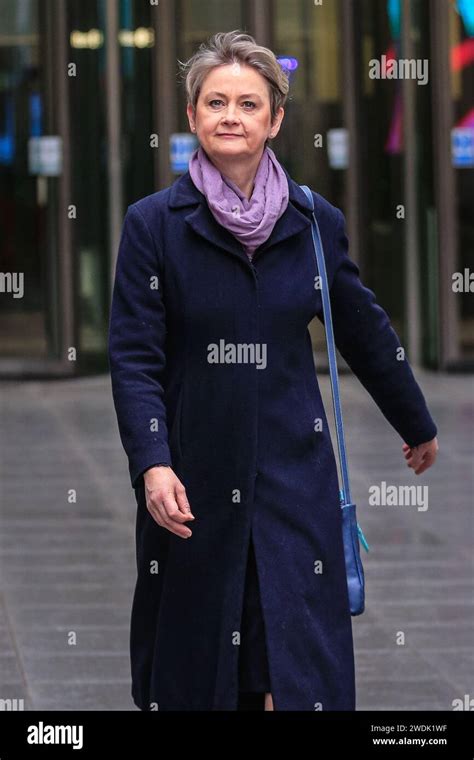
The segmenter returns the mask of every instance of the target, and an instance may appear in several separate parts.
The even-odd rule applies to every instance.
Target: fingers
[[[192,518],[180,511],[173,495],[169,493],[163,496],[158,502],[156,506],[160,520],[158,521],[161,525],[182,538],[189,538],[192,534],[191,530],[182,523]]]
[[[178,508],[185,516],[186,514],[186,519],[195,519],[192,514],[190,505],[186,495],[186,490],[183,484],[179,482],[175,489],[176,496],[176,500]]]
[[[422,457],[423,455],[423,449],[416,447],[411,447],[406,444],[403,444],[404,455],[406,460],[413,462]]]
[[[158,487],[147,492],[146,498],[148,510],[157,523],[171,532],[183,538],[188,538],[192,535],[192,531],[183,523],[196,518],[192,515],[191,510],[186,494],[186,490],[183,484],[176,478],[170,487],[169,483],[164,487]]]
[[[418,469],[415,469],[415,474],[420,475],[431,466],[435,460],[436,456],[433,452],[426,452]]]
[[[409,467],[414,469],[416,473],[416,471],[420,466],[423,460],[423,453],[415,448],[405,451],[405,458]]]
[[[419,475],[426,471],[435,461],[438,449],[437,445],[435,449],[432,445],[428,449],[425,445],[421,445],[418,447],[411,447],[404,443],[402,447],[407,464],[408,467],[414,469],[415,474]]]

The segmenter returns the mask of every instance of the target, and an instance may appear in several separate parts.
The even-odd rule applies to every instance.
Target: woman
[[[316,314],[321,320],[322,302],[314,280],[316,273],[308,199],[266,144],[280,131],[289,82],[273,53],[239,31],[216,35],[185,64],[189,125],[201,144],[192,157],[188,171],[169,187],[131,204],[125,217],[116,270],[110,328],[109,353],[115,408],[137,503],[136,541],[138,573],[131,618],[132,697],[142,710],[272,710],[355,710],[353,642],[345,572],[336,464],[315,370],[308,324]],[[360,282],[358,268],[350,258],[342,213],[314,191],[314,201],[327,261],[336,343],[344,358],[403,440],[406,461],[419,475],[435,461],[437,430],[408,362],[398,360],[399,340],[373,293]],[[322,561],[323,573],[315,573],[316,562]]]

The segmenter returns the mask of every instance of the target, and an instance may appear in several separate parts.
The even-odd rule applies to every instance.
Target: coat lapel
[[[208,207],[204,195],[195,187],[188,170],[172,185],[169,200],[169,207],[174,208],[190,206],[195,206],[184,219],[192,228],[199,235],[215,245],[249,262],[248,258],[241,243],[226,229],[217,222]],[[283,166],[288,181],[289,189],[289,203],[284,213],[277,221],[268,239],[255,250],[254,260],[259,256],[261,252],[297,234],[311,225],[311,211],[308,199],[297,183],[293,181]]]

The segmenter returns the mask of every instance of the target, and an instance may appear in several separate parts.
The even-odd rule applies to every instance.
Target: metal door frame
[[[456,270],[457,260],[458,230],[456,211],[456,188],[455,175],[451,160],[451,131],[454,115],[451,101],[449,23],[450,4],[436,0],[430,0],[431,32],[431,68],[434,148],[433,152],[434,168],[439,271],[439,302],[440,350],[439,363],[441,369],[454,368],[461,360],[459,340],[459,310],[456,295],[448,285],[452,280],[452,273]]]

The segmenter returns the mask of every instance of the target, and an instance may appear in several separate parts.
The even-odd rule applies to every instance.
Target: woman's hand
[[[158,524],[183,538],[189,538],[192,534],[191,530],[183,524],[189,520],[194,520],[189,503],[186,496],[186,489],[170,467],[155,466],[144,472],[145,492],[147,509]]]
[[[410,447],[408,444],[404,443],[402,447],[409,467],[413,468],[417,475],[421,474],[433,464],[436,458],[439,448],[437,439],[436,437],[430,441],[420,444],[414,447]]]

